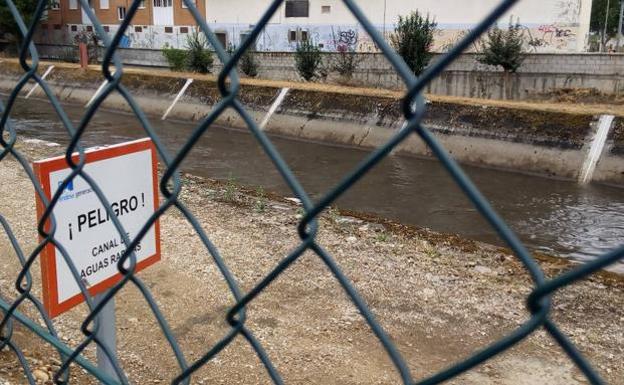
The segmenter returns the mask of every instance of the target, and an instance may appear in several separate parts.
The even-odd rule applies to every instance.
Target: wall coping
[[[607,57],[624,58],[624,53],[611,53],[589,52],[565,52],[559,53],[537,52],[527,52],[525,56],[539,56],[543,57],[547,56],[556,57],[592,56],[603,57]],[[162,51],[161,49],[140,47],[132,48],[118,47],[117,50],[124,51],[151,51],[158,52]],[[257,53],[262,54],[289,55],[294,53],[291,51],[257,51]],[[37,46],[41,46],[76,47],[72,44],[57,44],[37,43]],[[384,55],[381,52],[357,52],[357,54],[369,56]],[[480,54],[473,52],[466,52],[461,54],[463,56],[475,56]],[[337,52],[333,52],[321,51],[321,54],[326,55],[332,55],[337,54]],[[433,55],[439,56],[445,54],[445,52],[432,52]]]

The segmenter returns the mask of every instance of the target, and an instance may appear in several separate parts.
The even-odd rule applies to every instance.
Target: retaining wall
[[[441,102],[430,102],[423,123],[438,136],[442,143],[460,162],[482,166],[495,167],[572,179],[577,179],[596,131],[596,124],[599,116],[527,109]],[[401,99],[373,90],[361,96],[361,90],[345,88],[338,90],[316,90],[297,88],[297,84],[291,84],[292,88],[265,129],[271,133],[307,140],[322,141],[374,149],[389,140],[403,125]],[[145,71],[126,71],[123,82],[146,113],[161,116],[185,82],[185,78]],[[47,79],[60,100],[83,103],[90,99],[102,80],[100,72],[94,70],[78,71],[75,67],[60,65]],[[214,80],[199,76],[191,85],[179,104],[172,110],[171,117],[188,120],[199,120],[206,116],[220,97]],[[593,178],[597,181],[624,185],[624,119],[617,117]],[[257,123],[263,119],[282,88],[268,86],[242,84],[239,97]],[[2,62],[0,66],[0,90],[9,91],[14,85],[22,72],[15,62]],[[415,134],[399,146],[397,152],[409,155],[430,156],[430,151]],[[227,111],[218,119],[218,124],[242,128],[246,128],[240,117],[232,111]],[[110,108],[128,110],[127,102],[114,92],[103,104]]]
[[[605,94],[624,95],[624,54],[600,54],[592,53],[570,54],[528,54],[518,74],[505,74],[501,71],[478,63],[475,54],[466,53],[453,62],[449,68],[427,86],[426,92],[434,94],[468,97],[504,99],[525,99],[538,97],[556,90],[570,88],[593,89]],[[359,64],[358,68],[349,84],[382,88],[399,89],[403,86],[395,72],[382,54],[374,53],[359,53],[358,58]],[[300,80],[295,68],[293,52],[258,52],[257,56],[259,64],[259,78],[293,81]],[[168,66],[160,50],[148,49],[131,49],[121,48],[117,51],[125,64],[161,67]],[[39,53],[45,58],[64,58],[73,47],[38,44]],[[336,54],[324,53],[324,62],[329,68],[336,59]],[[333,73],[326,80],[333,83],[346,82]],[[217,71],[221,67],[217,62],[213,70]]]

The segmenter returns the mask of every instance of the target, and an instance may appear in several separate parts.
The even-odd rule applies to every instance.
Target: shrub
[[[516,72],[523,62],[525,58],[524,43],[522,35],[522,31],[519,23],[513,24],[510,22],[507,30],[502,30],[496,25],[488,31],[486,39],[482,43],[480,51],[480,56],[476,59],[480,63],[493,66],[501,66],[505,72],[510,73]]]
[[[239,64],[240,70],[246,75],[250,77],[256,77],[258,74],[258,69],[259,65],[256,59],[255,51],[248,50],[243,53],[240,59]],[[230,43],[226,51],[227,51],[230,56],[232,56],[236,50],[236,46]]]
[[[266,195],[263,188],[259,186],[256,190],[256,199],[254,203],[254,210],[258,213],[262,213],[266,210],[267,206],[267,200]]]
[[[335,71],[345,79],[348,80],[352,79],[353,75],[361,61],[357,54],[353,48],[344,44],[342,44],[337,46],[337,50],[338,54],[335,58],[332,68]]]
[[[297,45],[295,56],[295,62],[297,71],[302,78],[307,81],[310,81],[319,76],[319,69],[322,63],[321,53],[317,45],[310,41],[307,40]]]
[[[166,59],[172,71],[182,71],[186,68],[186,64],[187,52],[184,50],[171,47],[167,43],[162,50],[163,55]]]
[[[237,201],[238,197],[238,187],[236,183],[236,179],[230,174],[225,182],[225,186],[222,190],[222,200],[233,203]]]
[[[422,17],[417,10],[404,17],[399,15],[398,22],[390,39],[392,45],[413,72],[418,75],[425,69],[431,59],[432,55],[431,50],[437,25],[437,23],[427,15],[426,17]]]
[[[246,75],[250,77],[256,77],[258,74],[258,69],[259,65],[256,60],[256,56],[254,51],[246,50],[240,60],[240,67],[242,72]]]
[[[204,35],[198,31],[195,31],[187,36],[187,43],[188,49],[186,61],[186,68],[191,71],[202,73],[209,73],[213,64],[214,59],[210,50],[209,51],[207,41]]]

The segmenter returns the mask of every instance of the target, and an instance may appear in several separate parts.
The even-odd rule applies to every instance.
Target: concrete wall
[[[506,168],[516,171],[533,172],[573,179],[578,178],[596,133],[598,116],[542,110],[432,101],[427,107],[423,123],[432,130],[449,152],[460,161],[470,164]],[[266,126],[267,132],[309,140],[328,142],[366,148],[375,148],[387,142],[403,125],[401,97],[391,97],[382,92],[359,95],[351,90],[319,87],[315,90],[299,88],[293,83],[290,90]],[[144,112],[158,119],[167,108],[185,81],[181,78],[157,71],[129,70],[124,74],[124,83]],[[54,93],[62,100],[83,104],[92,97],[95,89],[101,82],[101,73],[96,70],[78,71],[76,66],[60,65],[46,78]],[[210,113],[221,98],[215,80],[196,78],[180,101],[171,112],[170,117],[192,121],[201,120]],[[624,125],[618,116],[612,127],[593,180],[624,185]],[[256,122],[262,121],[281,89],[269,86],[242,83],[238,98]],[[15,61],[0,62],[0,90],[9,91],[24,72]],[[417,136],[413,135],[396,149],[400,153],[423,156],[431,155],[429,150]],[[237,128],[246,128],[240,116],[234,110],[226,110],[216,123]],[[118,93],[112,92],[103,105],[109,108],[128,110],[128,104]],[[38,90],[33,96],[42,95]]]
[[[435,94],[470,97],[509,99],[523,99],[530,98],[562,88],[573,88],[594,89],[604,93],[618,95],[624,94],[624,55],[592,54],[529,54],[518,73],[507,76],[499,70],[479,64],[476,60],[474,54],[464,54],[451,64],[445,72],[428,85],[426,92]],[[402,84],[384,56],[380,54],[359,54],[360,63],[351,83],[357,85],[385,88],[401,88]],[[299,81],[300,79],[295,69],[293,53],[257,53],[257,58],[260,65],[260,77],[269,79]],[[125,64],[167,67],[167,63],[159,50],[141,49],[118,49]],[[38,45],[39,53],[45,58],[56,58],[65,56],[68,47]],[[324,61],[329,68],[336,55],[327,53],[324,57]],[[326,81],[332,82],[344,81],[333,72]],[[172,34],[172,39],[183,40],[183,35]],[[218,61],[213,68],[214,72],[219,71],[220,65]]]

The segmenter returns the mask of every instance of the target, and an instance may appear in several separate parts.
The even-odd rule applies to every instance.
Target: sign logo
[[[72,180],[68,182],[65,188],[65,191],[69,191],[70,192],[74,190],[73,180]],[[58,188],[60,188],[63,182],[64,181],[59,181],[58,184]]]

